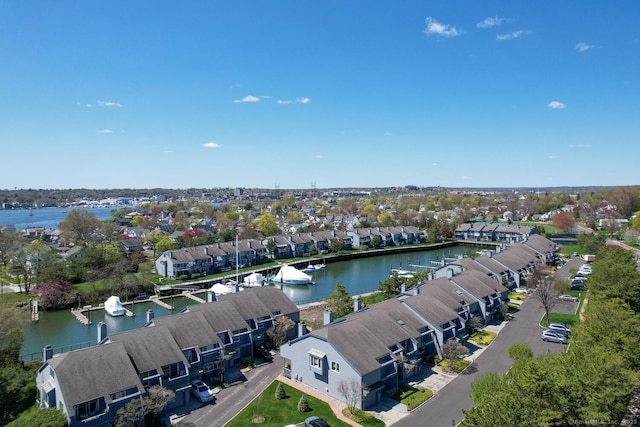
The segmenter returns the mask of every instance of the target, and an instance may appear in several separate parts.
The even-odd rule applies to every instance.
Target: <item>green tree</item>
[[[303,394],[302,394],[298,402],[297,408],[299,412],[304,413],[308,411],[309,409],[308,401],[307,400],[305,395]]]
[[[6,425],[9,427],[22,427],[27,426],[50,427],[68,427],[68,421],[66,415],[61,411],[54,408],[49,408],[39,409],[34,407],[21,413],[15,420]]]
[[[101,224],[93,212],[82,209],[72,209],[67,215],[64,221],[58,225],[62,233],[62,237],[78,245],[86,246],[88,243],[99,229]]]
[[[286,396],[283,384],[280,382],[278,382],[275,392],[275,399],[277,400],[281,400],[285,398]]]
[[[340,252],[341,251],[345,249],[346,245],[344,241],[344,239],[334,239],[336,240],[332,240],[329,246],[330,251],[334,253]]]
[[[401,288],[405,281],[401,278],[395,273],[385,280],[380,283],[378,288],[382,293],[386,299],[390,298],[396,295],[400,294]]]
[[[157,254],[159,254],[176,248],[177,246],[175,242],[168,236],[161,236],[157,241],[155,245],[155,250]]]
[[[347,292],[345,287],[339,283],[337,283],[336,286],[328,298],[325,299],[333,313],[336,318],[342,317],[352,312],[353,310],[353,300],[351,296]]]
[[[281,231],[278,225],[274,216],[268,213],[263,213],[254,220],[255,225],[259,232],[261,237],[267,237],[272,236],[279,235]]]
[[[290,210],[287,214],[285,218],[285,224],[287,225],[300,224],[304,222],[303,215],[298,211],[294,210]]]

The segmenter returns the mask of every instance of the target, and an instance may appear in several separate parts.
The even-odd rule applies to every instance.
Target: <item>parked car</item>
[[[586,286],[584,281],[579,281],[573,282],[573,280],[570,286],[570,290],[583,290],[587,287]]]
[[[305,419],[305,426],[308,427],[330,427],[328,423],[323,419],[316,416],[312,416]]]
[[[577,302],[580,300],[576,297],[571,295],[566,294],[563,294],[558,297],[561,301]]]
[[[191,380],[191,392],[200,402],[204,403],[209,402],[215,399],[214,393],[203,381],[199,380]]]
[[[254,353],[253,354],[258,357],[265,361],[272,361],[273,357],[269,350],[267,350],[264,346],[260,345],[258,346],[254,346],[254,350],[253,348]]]
[[[555,322],[551,322],[548,327],[547,329],[558,331],[567,335],[570,335],[571,331],[571,329],[564,324],[563,323]]]
[[[565,344],[567,343],[567,337],[561,334],[551,330],[547,329],[546,329],[542,331],[541,338],[544,341],[549,342],[553,342]]]

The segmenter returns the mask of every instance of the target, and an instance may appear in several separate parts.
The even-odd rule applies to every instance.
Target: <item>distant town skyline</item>
[[[0,139],[3,147],[0,189],[129,188],[363,188],[405,186],[464,188],[518,188],[640,185],[636,168],[640,154],[640,3],[624,0],[614,4],[592,1],[538,1],[446,2],[409,0],[399,4],[388,1],[313,2],[240,0],[235,2],[195,1],[183,4],[164,2],[94,2],[30,0],[0,3],[0,43],[4,67],[0,67]]]

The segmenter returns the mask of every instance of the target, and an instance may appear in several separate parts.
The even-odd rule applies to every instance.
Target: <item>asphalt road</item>
[[[231,420],[236,415],[278,377],[282,371],[283,365],[282,359],[279,354],[274,357],[272,362],[268,363],[263,363],[246,373],[244,377],[221,390],[218,394],[215,404],[206,404],[199,407],[196,406],[191,412],[182,419],[182,421],[191,423],[194,427],[220,427]]]

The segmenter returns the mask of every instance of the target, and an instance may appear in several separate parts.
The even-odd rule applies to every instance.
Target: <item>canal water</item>
[[[0,209],[0,225],[14,224],[17,232],[28,227],[41,227],[57,229],[59,224],[65,220],[67,215],[73,208],[41,208],[39,209],[9,209]],[[92,208],[88,207],[82,209],[93,212],[98,220],[111,219],[111,211],[121,207],[114,207]]]
[[[386,255],[331,263],[311,275],[316,284],[303,286],[283,285],[282,290],[297,305],[320,301],[329,296],[338,283],[344,286],[352,296],[376,291],[381,282],[387,279],[393,269],[416,270],[435,267],[437,262],[442,262],[443,258],[452,259],[467,252],[468,247],[457,246],[448,248],[428,251]],[[151,302],[135,303],[125,303],[126,307],[137,315],[131,318],[125,316],[114,318],[109,316],[102,310],[95,310],[90,313],[91,325],[83,325],[67,310],[47,312],[41,310],[39,322],[26,324],[24,331],[24,341],[21,351],[23,359],[37,358],[45,345],[50,345],[57,351],[67,351],[96,344],[97,336],[97,326],[99,322],[105,322],[108,333],[116,333],[140,327],[145,323],[147,310],[152,309],[156,318],[176,313],[186,306],[199,303],[188,298],[176,296],[172,298],[162,300],[175,307],[173,312]]]

